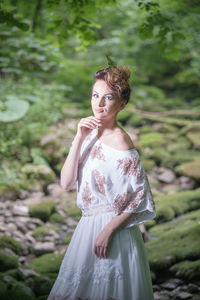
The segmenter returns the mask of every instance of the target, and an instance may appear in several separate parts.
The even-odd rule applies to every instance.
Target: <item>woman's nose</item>
[[[104,97],[101,97],[99,100],[98,106],[104,106],[105,105],[105,101]]]

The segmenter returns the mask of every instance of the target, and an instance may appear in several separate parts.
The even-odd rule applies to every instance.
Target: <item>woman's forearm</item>
[[[66,190],[68,190],[72,188],[75,183],[77,178],[78,166],[78,161],[79,159],[81,146],[83,142],[84,138],[78,135],[76,135],[74,139],[68,155],[65,161],[61,171],[61,175],[60,182],[62,187]]]
[[[134,220],[137,214],[138,213],[132,213],[124,212],[119,215],[115,216],[104,228],[105,230],[109,230],[107,231],[111,233],[111,234],[120,229],[124,227],[132,220]]]

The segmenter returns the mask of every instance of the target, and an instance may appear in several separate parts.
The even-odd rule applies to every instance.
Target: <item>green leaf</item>
[[[12,122],[21,119],[27,112],[29,108],[29,103],[25,101],[16,99],[14,96],[7,101],[3,104],[6,105],[6,110],[4,106],[4,110],[0,111],[0,121],[3,122]],[[1,102],[0,104],[2,104]]]

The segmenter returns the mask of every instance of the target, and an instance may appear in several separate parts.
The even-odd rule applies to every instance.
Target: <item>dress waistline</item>
[[[100,204],[96,206],[90,206],[89,208],[83,209],[82,210],[82,216],[93,216],[104,213],[113,212],[114,214],[114,212],[113,208],[109,205],[104,205],[106,204],[100,205]]]

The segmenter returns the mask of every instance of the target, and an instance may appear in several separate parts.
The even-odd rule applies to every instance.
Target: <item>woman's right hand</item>
[[[100,126],[102,125],[101,120],[100,120],[93,116],[88,116],[90,117],[82,118],[79,122],[77,128],[77,135],[82,137],[83,138],[84,138],[90,133],[92,129],[97,128],[95,127]]]

